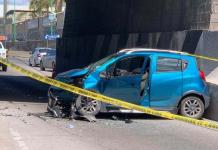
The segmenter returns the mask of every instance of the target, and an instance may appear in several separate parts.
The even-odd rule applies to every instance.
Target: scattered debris
[[[91,115],[81,115],[77,113],[77,111],[76,107],[75,107],[71,109],[71,112],[70,119],[80,120],[84,120],[84,119],[90,122],[96,122],[97,120],[95,116]]]
[[[25,123],[26,125],[27,123],[27,121],[25,119],[21,119],[21,121]]]
[[[95,116],[89,115],[83,115],[85,116],[81,115],[75,115],[69,119],[81,120],[85,120],[91,122],[96,122],[97,120]]]
[[[118,120],[120,119],[116,116],[114,114],[111,118],[113,119],[111,120]]]
[[[5,108],[0,108],[0,110],[5,110],[9,108],[7,107],[3,107]]]
[[[44,121],[47,121],[47,119],[42,116],[46,113],[37,113],[39,114],[35,113],[27,113],[27,116],[34,116]]]
[[[0,113],[1,116],[10,117],[14,115],[10,114]]]
[[[74,125],[70,124],[69,123],[66,127],[71,129],[74,128]]]

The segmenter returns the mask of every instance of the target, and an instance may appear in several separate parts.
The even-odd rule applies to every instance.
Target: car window
[[[0,45],[0,49],[2,49],[3,48],[1,43]]]
[[[49,56],[55,56],[56,55],[56,51],[54,50],[49,50],[48,53]]]
[[[172,58],[162,57],[158,57],[157,62],[157,72],[166,72],[177,71],[181,71],[182,69],[182,64],[180,59]]]
[[[120,60],[114,64],[112,65],[107,69],[109,73],[114,75],[112,76],[127,76],[141,74],[142,69],[144,61],[144,57],[142,56],[138,56],[134,57],[130,57],[124,58]]]
[[[44,53],[49,51],[49,49],[39,49],[40,54],[41,53]]]

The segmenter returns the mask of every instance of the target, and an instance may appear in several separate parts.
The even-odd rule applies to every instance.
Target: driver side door
[[[140,94],[141,90],[141,86],[142,74],[144,70],[145,64],[145,57],[143,56],[133,56],[129,57],[123,58],[113,64],[107,69],[107,73],[110,77],[104,81],[104,90],[103,94],[108,96],[111,97],[123,100],[130,103],[136,104],[140,104],[142,97]]]

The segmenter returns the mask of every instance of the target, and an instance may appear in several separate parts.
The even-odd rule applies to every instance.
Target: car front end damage
[[[66,117],[71,115],[71,107],[74,106],[75,101],[78,96],[78,95],[72,93],[56,87],[52,86],[51,86],[48,91],[48,108],[47,106],[48,111],[52,113],[54,116],[59,118]],[[71,75],[68,74],[69,72],[63,75],[64,74],[59,74],[55,79],[62,82],[75,86],[83,88],[83,79],[85,75],[86,74],[82,74],[73,71]],[[77,74],[74,77],[74,73]]]

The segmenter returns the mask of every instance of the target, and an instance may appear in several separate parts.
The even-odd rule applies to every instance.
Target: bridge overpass
[[[218,30],[218,0],[78,0],[66,0],[66,9],[65,22],[62,39],[59,40],[57,46],[58,53],[57,54],[57,68],[58,72],[64,71],[70,69],[84,66],[93,61],[95,61],[122,48],[131,47],[146,47],[172,49],[181,50],[193,53],[195,53],[197,48],[203,49],[202,44],[208,41],[202,40],[202,36],[207,34],[210,31],[214,31]],[[210,49],[217,47],[215,42]],[[213,32],[211,36],[215,36],[216,32]],[[199,46],[199,41],[201,42]]]

